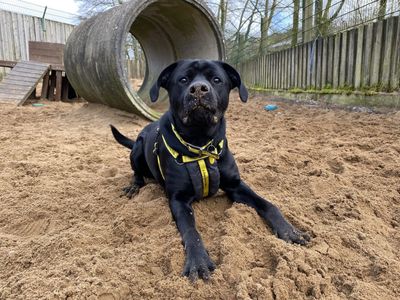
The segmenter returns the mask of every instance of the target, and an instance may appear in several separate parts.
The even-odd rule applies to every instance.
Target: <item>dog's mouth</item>
[[[201,125],[218,124],[219,118],[217,112],[217,108],[212,105],[209,101],[203,99],[199,100],[195,98],[189,102],[185,109],[184,114],[182,120],[185,125]]]

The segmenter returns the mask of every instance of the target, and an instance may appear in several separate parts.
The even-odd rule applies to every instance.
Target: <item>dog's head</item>
[[[170,65],[161,72],[157,81],[150,90],[150,96],[152,103],[158,99],[160,86],[164,88],[168,91],[172,113],[186,126],[208,126],[217,124],[223,116],[228,106],[229,100],[229,94],[232,89],[238,87],[240,99],[244,102],[247,102],[248,92],[242,82],[239,74],[233,67],[226,63],[218,61],[202,60],[181,60]]]

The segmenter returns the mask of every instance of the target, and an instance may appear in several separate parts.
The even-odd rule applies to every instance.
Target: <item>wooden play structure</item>
[[[21,105],[30,97],[35,97],[36,88],[43,78],[40,92],[41,98],[60,101],[69,99],[69,95],[72,89],[65,74],[63,62],[64,57],[64,44],[29,41],[29,61],[8,61],[0,60],[0,67],[7,67],[12,69],[0,83],[0,101]]]

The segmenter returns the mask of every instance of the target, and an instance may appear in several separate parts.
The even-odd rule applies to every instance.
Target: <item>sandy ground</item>
[[[400,112],[379,115],[280,103],[277,112],[263,111],[264,104],[271,103],[266,97],[253,97],[244,105],[234,95],[228,114],[228,137],[243,178],[256,192],[276,203],[293,223],[313,236],[312,242],[306,247],[288,244],[274,237],[266,225],[252,209],[242,205],[232,204],[223,193],[194,204],[198,228],[217,267],[209,283],[199,281],[194,285],[180,275],[184,260],[184,251],[162,189],[155,183],[146,185],[134,199],[120,198],[121,188],[130,182],[129,151],[113,141],[108,124],[113,123],[124,133],[134,137],[147,122],[137,117],[99,105],[80,103],[73,104],[44,102],[44,107],[0,105],[0,299],[322,299],[400,299]]]

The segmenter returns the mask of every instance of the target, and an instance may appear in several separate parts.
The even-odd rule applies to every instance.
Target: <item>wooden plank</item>
[[[357,35],[356,56],[355,68],[354,79],[354,85],[355,89],[359,89],[362,85],[363,76],[362,71],[363,73],[363,67],[362,69],[363,64],[364,42],[364,30],[365,26],[361,26],[356,29],[357,31]]]
[[[5,79],[1,81],[1,84],[11,85],[22,86],[30,86],[31,84],[31,82],[26,82],[20,81],[16,82],[15,80],[10,80],[6,77]]]
[[[274,79],[276,75],[274,71],[274,59],[272,54],[269,55],[270,63],[270,81],[269,88],[273,88]]]
[[[334,38],[333,36],[329,36],[328,39],[328,46],[327,50],[328,54],[327,60],[326,71],[326,85],[329,85],[331,88],[333,85],[333,63],[334,45]]]
[[[271,78],[272,74],[271,69],[271,56],[269,55],[267,55],[267,86],[265,87],[270,88],[271,86]]]
[[[7,92],[13,90],[18,91],[26,91],[27,87],[28,86],[14,85],[10,84],[8,85],[0,85],[0,92],[7,93]]]
[[[31,79],[36,79],[38,74],[36,73],[31,73],[15,71],[6,76],[11,79],[17,79],[15,80],[22,79],[26,80]]]
[[[392,45],[393,45],[392,57],[391,61],[393,62],[391,67],[390,84],[391,88],[396,89],[400,88],[400,47],[398,46],[400,43],[400,17],[396,17],[394,23],[394,27],[396,32],[394,33],[394,37]]]
[[[287,49],[286,60],[286,76],[285,74],[286,80],[285,89],[289,89],[291,85],[293,73],[292,68],[292,64],[291,66],[292,60],[291,60],[293,48],[289,48]]]
[[[373,44],[373,24],[369,24],[366,26],[365,49],[363,59],[363,78],[362,83],[363,81],[363,87],[368,87],[370,84],[371,61],[372,50]]]
[[[17,64],[14,68],[14,70],[23,71],[34,73],[37,72],[41,72],[43,70],[43,66],[36,65],[20,64],[22,65]]]
[[[50,80],[49,95],[49,100],[53,101],[54,99],[54,94],[56,83],[56,77],[55,72],[52,72],[50,76]]]
[[[0,43],[0,58],[2,58],[2,60],[5,56],[5,44],[7,43],[1,42]],[[0,41],[5,41],[4,31],[4,27],[6,26],[0,25]],[[0,20],[3,20],[4,16],[3,18],[4,11],[0,10]],[[0,68],[0,75],[1,77],[3,73],[4,75],[5,70],[2,68]],[[0,62],[0,67],[2,66],[1,63],[1,59]],[[0,21],[0,22],[4,22],[2,21]]]
[[[42,73],[37,74],[37,78],[25,77],[18,76],[22,74],[17,70],[22,69],[18,63],[7,77],[0,83],[0,91],[6,91],[6,95],[2,95],[0,96],[6,99],[14,99],[16,104],[19,105],[23,104],[26,100],[32,93],[36,87],[39,80],[41,80],[45,73],[46,73],[49,66],[42,65]],[[29,67],[29,63],[21,63],[21,64]],[[36,72],[35,70],[31,72]]]
[[[271,53],[269,56],[270,71],[269,86],[272,90],[273,86],[273,81],[275,76],[273,66],[273,56]]]
[[[289,88],[291,89],[295,87],[296,86],[297,72],[298,68],[297,67],[298,60],[297,59],[297,53],[298,47],[296,46],[291,49],[291,70],[292,70],[291,74],[292,74],[291,78],[291,82]]]
[[[322,56],[321,67],[321,88],[325,88],[326,86],[327,70],[328,52],[328,44],[329,40],[328,38],[324,38],[322,44],[323,50],[322,48],[322,53],[321,58]]]
[[[348,53],[347,57],[348,59],[346,77],[346,85],[350,87],[354,87],[354,72],[355,60],[356,40],[356,31],[355,29],[348,31]]]
[[[286,49],[284,53],[284,63],[283,80],[283,88],[286,89],[289,87],[290,76],[289,69],[289,63],[290,65],[289,57],[289,53],[290,49]]]
[[[61,96],[62,80],[62,72],[60,71],[56,71],[56,92],[55,99],[56,101],[60,101],[61,100]]]
[[[279,56],[279,52],[275,52],[274,54],[275,72],[274,89],[278,89],[279,87],[279,81],[280,71]]]
[[[304,62],[303,55],[303,45],[298,45],[298,70],[296,87],[301,88],[302,88],[303,84],[302,75],[303,77],[303,66]]]
[[[302,87],[303,89],[307,89],[308,87],[307,83],[308,73],[308,44],[303,44],[302,47],[303,57],[302,61],[303,61],[302,69],[303,67],[302,74]]]
[[[339,79],[340,63],[340,59],[341,41],[341,37],[340,33],[339,33],[335,35],[334,42],[334,54],[333,61],[334,59],[333,68],[333,88],[338,88],[339,84]]]
[[[281,83],[281,87],[282,89],[286,89],[287,79],[288,79],[287,72],[287,54],[288,50],[286,49],[285,49],[282,54],[282,62],[283,68],[282,66]]]
[[[25,94],[25,93],[16,94],[12,93],[3,93],[5,94],[0,93],[0,99],[9,100],[15,100],[15,102],[17,102],[26,95]]]
[[[373,47],[372,58],[371,79],[371,85],[375,86],[379,85],[380,77],[380,67],[381,57],[383,38],[384,38],[383,33],[383,22],[381,21],[374,24],[375,28],[376,26],[375,33]]]
[[[341,46],[341,53],[340,62],[339,81],[339,87],[344,87],[346,83],[346,72],[348,61],[348,42],[347,40],[348,36],[348,32],[346,31],[341,33],[341,41],[342,39]]]
[[[274,54],[275,74],[274,84],[274,88],[277,89],[279,88],[279,58],[278,54],[280,54],[277,52],[275,53]]]
[[[267,74],[267,56],[265,55],[263,55],[263,88],[266,88]]]
[[[386,89],[390,89],[390,72],[392,53],[392,46],[394,30],[393,26],[394,24],[394,18],[390,18],[384,21],[385,34],[384,43],[383,48],[384,46],[383,54],[382,73],[381,82],[383,87]]]
[[[286,89],[289,89],[291,85],[293,73],[292,68],[292,54],[293,48],[289,48],[288,50],[287,48],[287,57],[286,59],[287,63],[286,70]]]
[[[14,68],[17,63],[16,61],[12,61],[0,60],[0,65],[1,67]],[[3,43],[0,43],[0,47],[1,45]]]
[[[14,86],[8,86],[10,87],[6,89],[1,87],[0,88],[0,94],[11,95],[19,96],[19,98],[23,97],[27,92],[27,88],[16,87]]]
[[[42,90],[41,94],[41,98],[46,99],[48,98],[49,80],[49,72],[46,72],[46,73],[43,79]]]
[[[11,26],[13,34],[12,36],[12,40],[14,44],[13,52],[13,59],[17,60],[17,61],[21,60],[20,50],[23,45],[20,45],[18,37],[19,36],[18,32],[19,33],[17,21],[17,14],[11,14]]]
[[[312,44],[312,55],[311,74],[311,87],[315,89],[316,88],[317,62],[318,64],[317,59],[318,52],[317,45],[317,40],[314,40]]]
[[[318,38],[316,44],[316,51],[317,49],[316,57],[316,67],[315,86],[317,89],[321,89],[321,85],[322,77],[321,79],[322,69],[322,56],[323,44],[323,40],[322,38]]]
[[[267,60],[267,56],[265,55],[263,55],[263,88],[266,88],[267,74],[266,68]]]
[[[284,54],[281,50],[279,53],[278,51],[278,58],[279,58],[278,62],[279,76],[278,89],[282,89],[283,85],[283,81],[284,65]]]
[[[18,32],[18,36],[20,47],[19,52],[20,50],[20,54],[21,60],[27,60],[27,50],[28,52],[27,45],[27,40],[25,34],[24,28],[23,19],[21,14],[16,14],[17,17],[16,22],[17,20]]]
[[[277,61],[277,81],[276,88],[279,89],[281,88],[281,84],[282,68],[282,61],[281,63],[282,57],[282,52],[278,52],[276,53]]]
[[[28,84],[35,82],[37,79],[41,74],[36,74],[36,76],[35,77],[31,77],[19,76],[11,72],[6,76],[6,80],[10,82],[26,83],[30,83]]]
[[[38,68],[34,69],[22,67],[14,67],[12,70],[14,74],[23,75],[34,75],[41,72],[43,69],[44,68],[40,69]]]
[[[62,90],[61,99],[64,100],[68,100],[69,98],[68,93],[69,95],[69,82],[67,78],[68,77],[63,77],[62,82]]]
[[[18,64],[20,66],[30,66],[28,67],[32,66],[39,67],[48,66],[48,64],[46,63],[31,61],[19,61]]]

